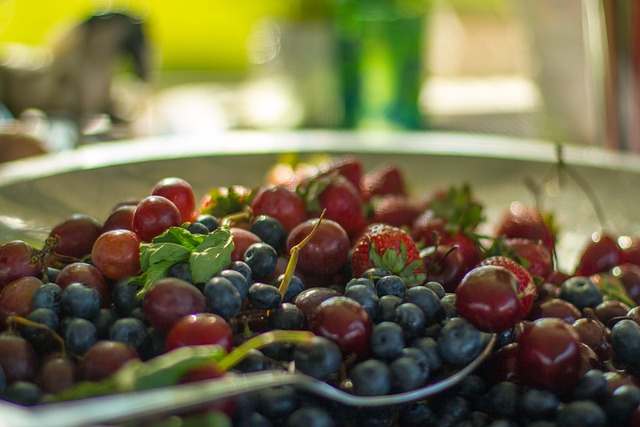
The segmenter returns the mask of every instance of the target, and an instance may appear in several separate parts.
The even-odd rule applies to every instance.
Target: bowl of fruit
[[[0,406],[6,426],[142,425],[293,426],[436,425],[640,425],[640,314],[640,257],[633,191],[640,182],[640,160],[600,150],[473,136],[442,134],[260,133],[242,132],[219,135],[217,141],[188,137],[104,144],[4,165],[0,172]]]

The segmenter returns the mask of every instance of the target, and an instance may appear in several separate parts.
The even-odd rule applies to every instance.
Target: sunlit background
[[[336,17],[335,8],[345,0],[188,0],[184,1],[154,0],[109,1],[67,0],[62,7],[58,3],[39,0],[0,0],[0,54],[5,56],[17,45],[44,49],[58,36],[94,13],[107,10],[123,10],[143,20],[149,40],[152,63],[151,78],[144,84],[117,75],[115,81],[136,113],[125,136],[211,132],[229,129],[340,128],[340,111],[331,30]],[[421,129],[485,133],[531,138],[552,136],[592,144],[593,130],[584,125],[587,112],[574,108],[589,106],[581,87],[573,88],[568,83],[585,86],[585,82],[580,75],[563,76],[564,60],[582,61],[579,1],[517,0],[403,0],[424,6],[420,72],[419,111],[423,120]],[[559,99],[572,98],[571,106],[558,106],[544,96],[555,92]],[[550,88],[544,78],[550,69],[560,87]],[[575,125],[561,114],[569,109],[578,115]],[[544,57],[545,48],[555,43],[555,58]],[[572,52],[573,58],[566,58],[566,52]],[[99,121],[93,129],[101,129]]]

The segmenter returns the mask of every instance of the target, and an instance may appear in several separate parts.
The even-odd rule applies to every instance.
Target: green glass
[[[362,129],[398,129],[405,130],[425,128],[425,121],[419,109],[419,94],[424,79],[423,64],[425,37],[425,19],[428,0],[339,0],[336,6],[335,25],[343,111],[342,127]]]

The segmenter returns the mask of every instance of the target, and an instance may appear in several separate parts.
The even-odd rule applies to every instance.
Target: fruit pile
[[[178,414],[181,425],[295,426],[640,426],[640,262],[640,239],[598,231],[591,236],[574,271],[558,271],[557,232],[545,211],[515,201],[494,224],[487,224],[482,205],[468,185],[434,190],[430,194],[411,195],[400,167],[386,164],[366,172],[357,158],[346,156],[313,163],[277,164],[257,187],[214,187],[199,200],[189,183],[179,178],[164,178],[142,199],[123,198],[101,221],[78,212],[55,226],[39,248],[18,240],[0,244],[0,398],[28,406],[268,370],[297,371],[359,396],[390,395],[419,389],[451,375],[477,358],[493,335],[497,342],[490,355],[474,373],[446,391],[411,404],[371,409],[348,408],[284,386],[226,399],[196,411]],[[145,425],[168,425],[165,415],[144,420]]]

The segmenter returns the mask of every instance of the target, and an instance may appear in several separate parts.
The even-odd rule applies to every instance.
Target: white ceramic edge
[[[176,158],[223,155],[298,152],[387,153],[449,155],[519,159],[530,161],[553,162],[557,160],[556,145],[548,141],[488,135],[438,132],[399,132],[377,133],[340,131],[234,131],[205,135],[185,135],[153,137],[91,144],[68,151],[0,164],[0,186],[44,177],[66,172],[104,167],[112,165]],[[640,155],[608,151],[599,147],[567,145],[563,147],[563,159],[566,163],[620,170],[640,171]]]

